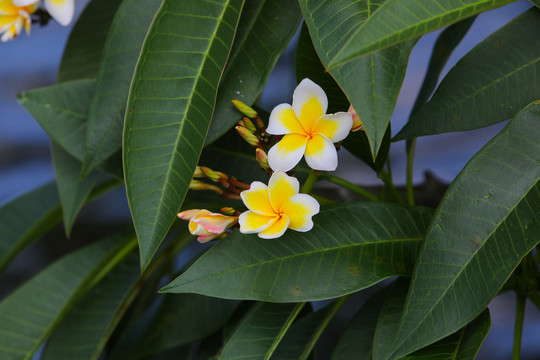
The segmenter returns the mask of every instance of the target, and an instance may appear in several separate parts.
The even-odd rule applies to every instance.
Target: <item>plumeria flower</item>
[[[267,186],[260,182],[256,181],[251,184],[250,189],[242,192],[241,197],[248,210],[239,216],[240,232],[247,234],[256,232],[260,238],[270,239],[279,237],[289,228],[297,231],[304,232],[311,230],[313,226],[312,216],[318,213],[320,208],[318,202],[308,194],[299,193],[299,183],[297,179],[286,174],[282,171],[276,171],[271,177]]]
[[[217,213],[213,213],[204,209],[193,209],[178,213],[178,218],[185,220],[189,220],[188,228],[191,234],[198,236],[197,240],[202,243],[224,236],[226,234],[226,230],[236,224],[239,218],[235,216],[229,216]]]
[[[21,5],[15,0],[0,0],[0,33],[2,33],[1,39],[2,43],[11,40],[18,36],[24,27],[28,35],[30,33],[31,21],[31,15],[38,9],[38,2],[34,1],[32,4]]]
[[[276,135],[286,135],[268,151],[268,160],[270,167],[274,170],[289,171],[299,162],[304,154],[307,164],[313,169],[317,170],[334,171],[338,165],[337,152],[333,144],[342,140],[349,134],[353,123],[352,114],[345,112],[339,112],[335,114],[326,114],[328,103],[327,96],[322,88],[309,79],[303,79],[294,91],[292,105],[286,104],[281,104],[275,107],[271,113],[267,132]]]
[[[50,15],[59,23],[64,26],[66,26],[71,23],[74,13],[74,0],[44,0],[45,8]],[[15,5],[20,6],[27,6],[32,4],[37,6],[41,0],[12,0]]]

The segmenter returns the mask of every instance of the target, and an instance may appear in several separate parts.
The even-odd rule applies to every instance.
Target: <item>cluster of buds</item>
[[[219,213],[213,213],[205,209],[192,209],[178,213],[178,217],[183,220],[189,221],[188,227],[190,234],[198,236],[197,240],[202,243],[221,238],[227,235],[231,228],[238,224],[238,216],[240,213],[231,208],[223,208],[222,210],[226,215]]]
[[[223,198],[230,199],[240,199],[240,194],[242,190],[249,189],[249,185],[242,182],[231,176],[229,176],[219,171],[216,171],[204,166],[197,166],[192,180],[189,186],[189,189],[196,190],[206,190],[215,192]],[[216,184],[208,183],[198,179],[206,179],[211,181]]]
[[[263,122],[260,118],[255,110],[249,106],[238,100],[232,100],[233,105],[244,115],[243,119],[239,121],[237,126],[235,128],[241,137],[250,145],[255,148],[255,152],[256,158],[260,166],[267,174],[271,175],[272,171],[268,163],[267,151],[271,144],[272,136],[266,132],[266,128]]]

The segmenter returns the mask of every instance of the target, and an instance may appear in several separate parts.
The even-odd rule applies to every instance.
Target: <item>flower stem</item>
[[[300,191],[302,193],[310,194],[312,190],[314,185],[318,178],[321,172],[318,170],[311,170],[305,182],[301,188]]]
[[[317,195],[313,194],[309,194],[318,201],[320,205],[325,205],[337,203],[338,202],[333,200]]]
[[[321,177],[321,179],[331,182],[337,185],[341,186],[354,192],[362,196],[368,200],[377,202],[379,201],[378,197],[373,194],[369,191],[346,180],[330,174],[324,173]]]
[[[413,181],[413,168],[414,156],[416,144],[416,138],[407,141],[407,157],[406,180],[406,188],[407,200],[408,204],[413,205],[415,204],[414,200]]]
[[[525,310],[525,305],[526,297],[518,293],[516,300],[516,315],[514,333],[513,353],[512,360],[519,360],[520,358],[521,342],[523,326]]]

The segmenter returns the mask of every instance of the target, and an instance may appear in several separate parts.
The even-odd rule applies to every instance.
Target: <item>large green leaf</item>
[[[120,6],[113,20],[104,46],[102,58],[97,77],[95,93],[92,99],[88,119],[88,127],[84,160],[84,171],[85,175],[121,148],[124,117],[129,88],[137,60],[138,60],[141,48],[151,22],[162,0],[124,0]]]
[[[238,306],[239,302],[208,297],[195,294],[166,294],[157,312],[153,313],[152,309],[139,321],[133,329],[124,336],[120,344],[114,351],[115,358],[124,359],[136,359],[153,355],[184,345],[201,340],[215,332],[224,326]],[[150,321],[146,321],[148,317],[152,317]]]
[[[136,284],[140,277],[139,260],[137,254],[131,254],[107,274],[102,281],[87,293],[81,301],[77,304],[48,341],[40,360],[58,360],[63,359],[74,360],[78,359],[82,360],[97,359],[102,351],[116,326],[122,317],[137,291]]]
[[[426,240],[418,259],[399,330],[386,358],[395,359],[451,334],[466,324],[483,311],[505,282],[524,256],[539,242],[540,220],[537,215],[540,210],[540,146],[537,140],[540,135],[540,102],[535,102],[526,107],[493,139],[475,155],[449,188],[435,215],[426,236]]]
[[[284,0],[260,0],[256,1],[246,1],[240,20],[234,45],[220,84],[213,118],[206,140],[207,144],[212,142],[222,135],[242,117],[230,102],[235,98],[249,105],[253,104],[265,86],[266,82],[276,63],[278,58],[285,49],[298,28],[302,16],[296,1]]]
[[[92,0],[87,6],[77,21],[71,32],[65,48],[59,69],[58,78],[58,82],[64,82],[79,79],[95,79],[97,76],[104,43],[113,18],[122,0]]]
[[[404,79],[409,56],[415,41],[411,40],[355,60],[342,66],[331,68],[329,72],[346,94],[356,110],[363,124],[370,143],[372,157],[375,158],[381,146]],[[379,6],[384,6],[385,1],[357,0],[342,0],[337,7],[335,2],[323,0],[300,0],[299,2],[315,48],[323,64],[327,67],[330,61],[345,43],[352,33],[361,27],[372,16],[377,14]]]
[[[420,0],[387,0],[373,15],[372,17],[350,35],[347,42],[340,45],[336,54],[331,60],[329,67],[333,68],[373,52],[419,36],[474,15],[512,2],[517,0],[434,0],[430,1]],[[373,1],[367,0],[368,4]]]
[[[128,200],[139,241],[142,268],[145,269],[176,216],[185,196],[203,146],[212,115],[218,84],[229,53],[244,0],[201,1],[197,0],[165,0],[158,12],[151,26],[137,65],[129,96],[124,129],[124,170]]]
[[[396,140],[419,136],[455,131],[463,131],[482,127],[506,120],[514,115],[517,111],[530,102],[540,98],[540,89],[536,80],[536,75],[540,70],[540,39],[532,34],[540,33],[540,9],[532,8],[514,19],[484,40],[463,57],[445,77],[430,101],[417,112],[406,126],[396,136]]]
[[[55,183],[49,183],[28,192],[0,206],[0,272],[8,265],[11,260],[31,242],[35,240],[56,226],[61,221],[62,217],[58,193]]]
[[[345,298],[341,298],[319,310],[309,314],[300,319],[292,325],[290,329],[278,346],[274,353],[274,358],[282,360],[306,360],[309,356],[322,333],[333,318],[336,313],[340,308],[345,300]]]
[[[243,319],[227,342],[218,360],[246,359],[259,360],[269,360],[279,343],[304,305],[304,303],[292,304],[257,303]]]
[[[309,78],[323,88],[327,95],[328,99],[328,112],[331,113],[347,110],[350,104],[348,99],[334,79],[325,69],[320,60],[316,52],[307,28],[304,23],[299,36],[296,57],[296,75],[298,83],[305,78]],[[384,137],[375,161],[374,162],[369,141],[364,131],[351,132],[342,143],[345,148],[372,168],[378,173],[383,167],[386,161],[390,147],[391,131],[389,126]]]
[[[77,215],[87,200],[95,184],[98,174],[94,172],[82,180],[80,179],[81,167],[81,163],[74,158],[61,147],[52,140],[51,147],[52,157],[60,199],[66,235],[69,237],[73,223]]]
[[[3,300],[0,305],[0,356],[3,360],[30,359],[42,342],[50,335],[63,319],[79,298],[95,284],[129,252],[136,246],[135,238],[129,237],[114,237],[95,243],[62,258],[41,272]]]
[[[87,116],[95,87],[95,80],[76,80],[40,89],[23,92],[18,95],[17,99],[56,143],[76,159],[82,162],[84,155],[86,132]],[[118,153],[106,161],[99,169],[110,175],[120,179],[123,177],[120,157]]]
[[[532,3],[536,6],[540,8],[540,0],[530,0],[531,2]]]
[[[220,241],[209,250],[189,269],[161,291],[168,292],[190,292],[235,299],[252,299],[279,302],[284,302],[328,299],[353,292],[395,275],[410,275],[419,248],[431,216],[431,211],[424,208],[378,203],[348,203],[325,207],[314,218],[314,228],[305,234],[289,230],[281,238],[270,241],[237,232]]]

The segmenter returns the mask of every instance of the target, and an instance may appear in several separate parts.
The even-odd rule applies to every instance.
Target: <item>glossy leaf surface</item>
[[[19,196],[5,203],[0,206],[0,272],[8,265],[11,260],[31,242],[35,240],[56,226],[61,221],[62,217],[57,188],[55,183],[48,183]]]
[[[94,172],[90,174],[84,179],[80,180],[81,167],[81,163],[64,150],[57,144],[53,141],[51,144],[52,157],[61,204],[65,231],[68,237],[74,222],[77,215],[88,198],[95,184],[98,174]]]
[[[404,312],[397,335],[385,358],[394,359],[418,349],[456,331],[481,313],[505,282],[524,256],[539,242],[540,221],[537,215],[540,210],[539,184],[540,178],[540,146],[537,140],[540,135],[540,105],[537,101],[526,107],[493,139],[475,155],[449,188],[435,215],[426,237],[426,241],[418,259]],[[469,300],[456,302],[455,298]]]
[[[142,45],[151,22],[162,0],[124,0],[120,6],[114,18],[105,44],[97,78],[95,92],[91,102],[88,118],[88,127],[84,160],[85,175],[94,168],[121,148],[124,117],[129,88]]]
[[[402,85],[408,60],[414,41],[409,41],[355,60],[342,66],[330,68],[329,72],[346,94],[356,110],[363,124],[370,143],[372,157],[375,158],[381,146]],[[340,48],[346,43],[347,39],[371,17],[378,12],[379,5],[384,7],[385,1],[377,1],[365,0],[360,1],[350,0],[341,1],[338,8],[334,2],[323,0],[300,0],[299,2],[315,48],[323,64],[328,67],[330,60],[335,57]],[[347,111],[346,107],[340,111]]]
[[[285,49],[298,28],[302,16],[296,1],[284,0],[259,0],[255,1],[246,1],[239,23],[233,47],[218,90],[218,95],[212,122],[207,135],[206,143],[209,144],[228,131],[242,116],[231,103],[232,99],[240,100],[249,105],[253,104],[262,91],[268,78],[281,54]]]
[[[95,79],[98,73],[104,44],[113,18],[122,0],[91,0],[78,19],[71,32],[63,54],[58,74],[58,83],[80,79]]]
[[[294,304],[259,303],[254,305],[238,326],[225,345],[223,350],[218,360],[246,359],[259,360],[266,360],[270,359],[279,343],[304,305],[304,303]]]
[[[255,235],[245,235],[237,232],[220,241],[209,250],[189,269],[161,291],[170,292],[193,292],[226,298],[284,302],[328,299],[357,291],[388,277],[401,274],[408,275],[412,270],[415,258],[431,216],[431,211],[425,208],[400,206],[392,204],[372,203],[347,203],[327,207],[314,217],[314,228],[308,232],[302,233],[289,230],[281,237],[271,241],[260,239]]]
[[[243,4],[243,0],[202,1],[198,0],[165,0],[158,12],[151,26],[137,65],[131,87],[125,121],[123,154],[125,179],[128,199],[139,242],[142,268],[146,267],[175,218],[185,196],[203,146],[212,115],[218,84],[227,59]]]
[[[470,130],[486,126],[509,119],[530,102],[540,98],[540,87],[536,78],[540,68],[540,39],[532,34],[540,33],[540,9],[532,8],[516,18],[492,34],[462,58],[446,76],[441,83],[430,101],[417,112],[410,121],[396,136],[396,140],[419,136],[448,132]]]
[[[58,360],[62,359],[77,360],[97,359],[105,346],[114,329],[120,320],[132,298],[135,285],[140,276],[137,254],[132,254],[113,269],[92,289],[75,306],[48,342],[40,360]]]
[[[81,295],[87,291],[92,283],[99,281],[129,250],[134,248],[129,244],[136,244],[129,238],[114,237],[90,245],[64,257],[54,263],[12,293],[0,303],[0,358],[8,360],[15,359],[30,359],[42,342],[50,335]]]
[[[373,15],[369,20],[351,34],[348,41],[340,46],[338,52],[331,60],[330,67],[335,67],[377,50],[408,40],[412,39],[463,19],[509,3],[516,0],[434,0],[430,1],[418,0],[387,0]],[[367,0],[368,5],[374,1]]]

